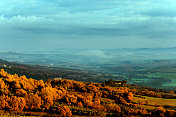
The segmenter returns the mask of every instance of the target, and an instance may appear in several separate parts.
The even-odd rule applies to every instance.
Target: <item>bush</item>
[[[169,117],[175,117],[176,115],[176,111],[174,110],[167,110],[166,112],[166,116]]]
[[[72,116],[72,112],[70,110],[67,106],[63,106],[62,108],[62,106],[58,106],[58,112],[59,116],[70,117]]]

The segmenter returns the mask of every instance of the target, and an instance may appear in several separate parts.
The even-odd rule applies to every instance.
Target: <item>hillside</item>
[[[37,80],[39,80],[41,79],[45,81],[48,79],[53,78],[65,78],[74,80],[78,81],[82,81],[89,82],[89,81],[96,82],[104,82],[105,79],[104,74],[100,73],[85,71],[76,69],[72,69],[56,67],[52,67],[36,65],[22,64],[14,62],[11,62],[3,60],[0,59],[0,69],[4,69],[11,74],[15,74],[15,73],[19,75],[24,75],[29,78],[33,78]],[[105,76],[109,77],[111,76],[107,75]]]
[[[158,91],[150,91],[150,89],[145,89],[143,88],[125,84],[123,85],[113,85],[112,82],[101,83],[81,82],[65,79],[57,79],[44,81],[42,80],[35,80],[31,78],[26,78],[26,76],[19,76],[16,74],[12,75],[1,69],[0,74],[0,113],[2,116],[9,115],[32,116],[75,116],[79,115],[84,116],[113,116],[111,117],[120,116],[155,116],[159,116],[174,117],[176,114],[176,99],[168,99],[171,98],[175,98],[175,92],[165,93]]]

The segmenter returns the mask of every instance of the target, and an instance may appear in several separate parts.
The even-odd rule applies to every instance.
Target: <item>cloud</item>
[[[90,56],[94,57],[107,58],[113,58],[113,56],[109,55],[108,55],[102,51],[100,50],[88,50],[90,51],[86,51],[79,53],[79,55]]]
[[[73,44],[82,42],[83,43],[87,43],[83,40],[89,41],[90,40],[89,45],[83,44],[84,45],[93,47],[97,47],[98,41],[106,42],[116,40],[117,43],[126,42],[121,40],[132,40],[137,43],[136,47],[139,45],[143,45],[149,47],[151,45],[146,45],[142,43],[148,40],[148,44],[156,41],[153,40],[158,40],[162,42],[168,41],[169,43],[175,39],[176,29],[176,10],[174,5],[176,2],[173,0],[166,1],[164,0],[150,0],[146,1],[142,0],[117,0],[119,1],[111,0],[58,0],[8,0],[4,1],[0,1],[0,40],[5,39],[2,41],[15,39],[28,40],[28,39],[35,40],[45,40],[46,42],[50,42],[46,40],[53,40],[53,44],[57,41],[62,41],[65,43]],[[114,45],[113,47],[120,47],[125,46],[131,44],[118,44],[116,46],[110,42],[109,42],[108,46]],[[63,41],[66,39],[70,41]]]
[[[172,9],[162,8],[156,8],[154,9],[150,9],[141,13],[141,14],[151,17],[176,17],[176,9]]]

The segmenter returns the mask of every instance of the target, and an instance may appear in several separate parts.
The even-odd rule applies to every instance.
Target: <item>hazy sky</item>
[[[0,0],[0,50],[9,50],[13,49],[18,50],[54,49],[59,48],[90,48],[94,49],[107,48],[144,48],[148,47],[152,48],[157,47],[172,47],[176,46],[176,0]]]

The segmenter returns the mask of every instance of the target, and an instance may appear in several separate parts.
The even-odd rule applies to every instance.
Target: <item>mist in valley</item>
[[[176,71],[176,48],[143,48],[133,49],[126,48],[122,49],[60,49],[53,51],[32,51],[10,52],[1,52],[0,58],[8,61],[26,64],[38,65],[50,67],[58,67],[63,68],[83,70],[93,72],[101,73],[106,74],[111,75],[103,78],[106,80],[112,78],[116,80],[127,80],[129,84],[134,84],[144,86],[159,88],[171,89],[175,89],[176,77],[175,73]]]

